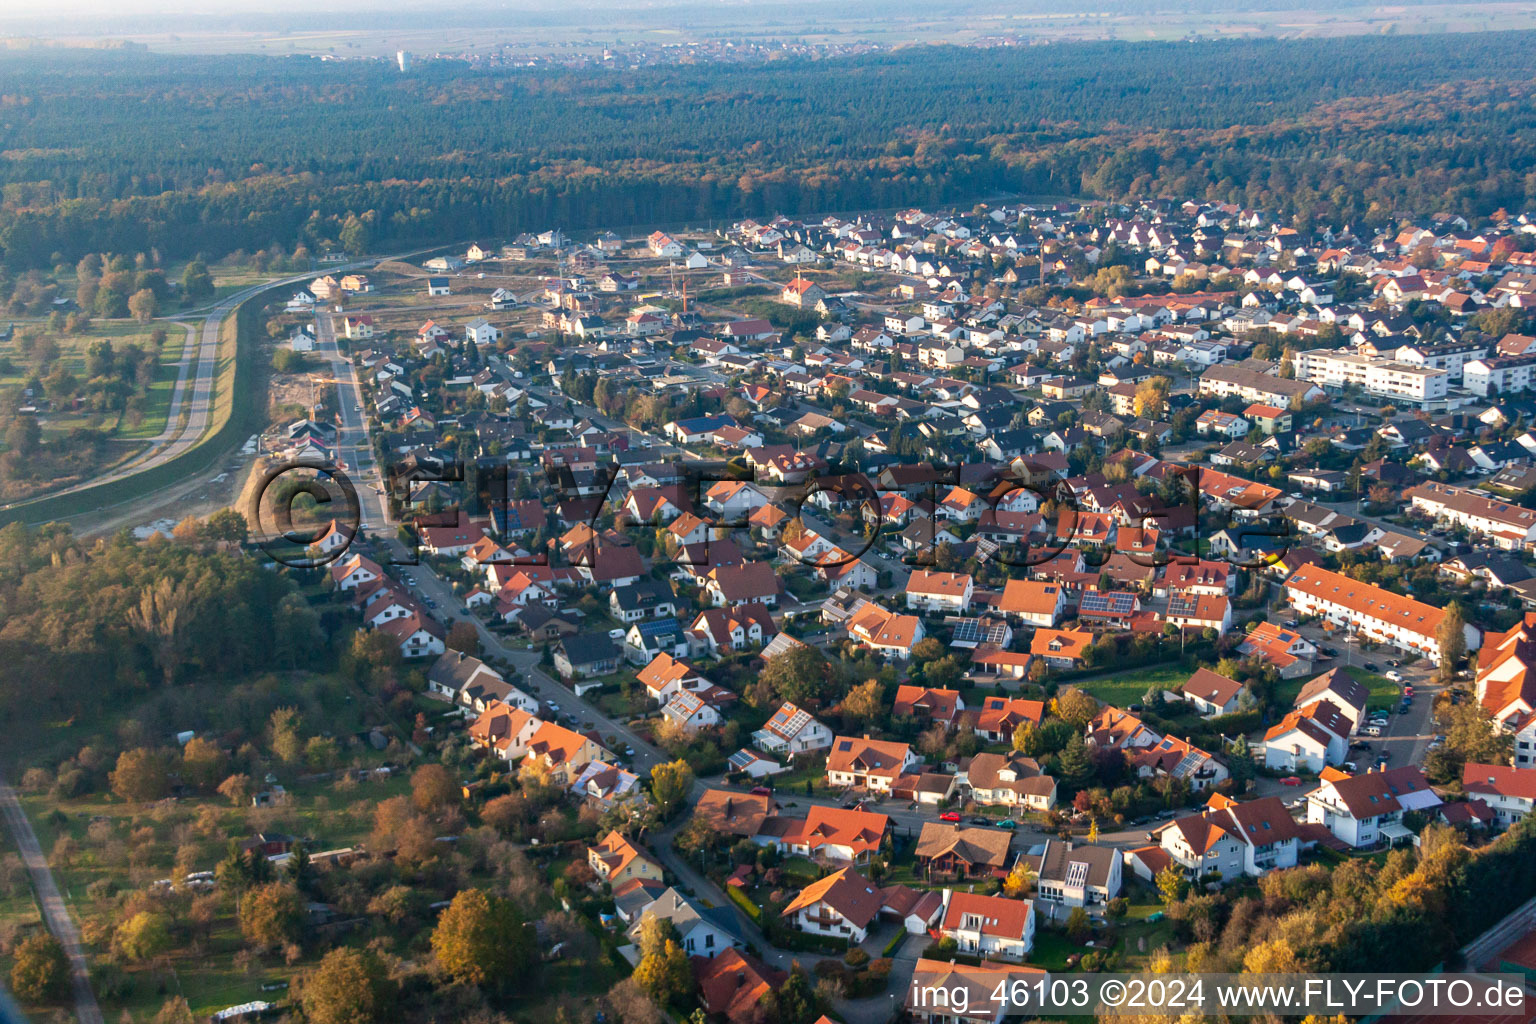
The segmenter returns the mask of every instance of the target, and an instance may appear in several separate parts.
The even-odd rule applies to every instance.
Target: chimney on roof
[[[736,973],[736,982],[738,988],[744,985],[746,981],[745,970],[738,970]]]

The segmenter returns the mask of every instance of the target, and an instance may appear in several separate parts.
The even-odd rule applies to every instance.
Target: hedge
[[[895,952],[906,939],[908,935],[904,928],[898,930],[895,934],[882,950],[882,956],[888,958],[892,957]]]
[[[754,904],[739,887],[727,885],[724,888],[729,898],[755,923],[761,925],[761,908]]]

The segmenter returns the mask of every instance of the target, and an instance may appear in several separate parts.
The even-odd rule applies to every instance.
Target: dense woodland
[[[159,251],[168,258],[297,244],[372,247],[515,232],[557,224],[569,229],[968,200],[999,192],[1112,198],[1161,194],[1207,197],[1274,209],[1306,223],[1385,219],[1395,211],[1483,214],[1536,200],[1536,114],[1530,102],[1531,32],[1325,40],[1067,44],[1019,49],[916,48],[857,59],[666,67],[637,71],[483,71],[440,61],[403,76],[383,62],[322,62],[305,58],[175,57],[125,52],[17,53],[0,56],[0,125],[9,146],[0,157],[0,248],[12,268],[45,266],[92,251]]]

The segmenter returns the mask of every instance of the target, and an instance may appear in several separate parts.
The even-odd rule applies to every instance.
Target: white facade
[[[1371,394],[1396,400],[1421,403],[1446,397],[1450,376],[1447,371],[1430,367],[1371,357],[1340,350],[1314,349],[1295,353],[1294,364],[1296,378],[1334,388],[1352,384]]]

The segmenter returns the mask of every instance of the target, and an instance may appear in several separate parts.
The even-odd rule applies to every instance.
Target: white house
[[[830,748],[834,738],[832,731],[813,716],[796,705],[786,701],[775,711],[762,728],[753,733],[753,741],[759,748],[769,752],[793,755]]]
[[[944,909],[939,931],[945,937],[954,939],[960,953],[990,959],[1022,962],[1033,949],[1035,930],[1035,913],[1032,901],[944,889],[943,893]]]
[[[1400,823],[1404,811],[1433,809],[1441,804],[1419,768],[1409,765],[1352,776],[1333,769],[1324,770],[1320,786],[1307,795],[1307,822],[1324,824],[1337,838],[1354,848],[1372,847],[1382,840],[1393,841],[1410,838],[1411,833]]]
[[[1048,840],[1041,856],[1036,885],[1037,908],[1049,918],[1063,919],[1075,908],[1081,907],[1091,915],[1102,916],[1109,901],[1117,897],[1122,886],[1122,858],[1118,849],[1093,845],[1079,846],[1058,840]]]
[[[1484,800],[1494,812],[1496,823],[1501,826],[1511,825],[1523,819],[1536,805],[1536,769],[1473,763],[1466,763],[1463,770],[1463,787],[1470,798]]]
[[[882,905],[881,891],[851,867],[846,867],[806,887],[780,913],[798,929],[809,933],[846,939],[857,944],[864,940]]]
[[[941,612],[955,614],[962,613],[969,609],[974,587],[971,575],[966,573],[940,572],[915,569],[909,575],[905,592],[907,609],[919,609],[931,613]]]
[[[1213,795],[1201,813],[1178,818],[1155,833],[1171,861],[1193,878],[1200,878],[1217,871],[1223,881],[1243,876],[1257,877],[1269,871],[1296,866],[1300,845],[1301,830],[1279,797],[1267,797],[1240,804],[1220,795]]]
[[[1326,766],[1342,764],[1346,759],[1352,724],[1335,703],[1325,699],[1294,709],[1265,733],[1265,766],[1273,770],[1319,772]]]
[[[484,345],[493,344],[499,340],[501,335],[500,330],[483,318],[476,318],[465,326],[466,340],[476,345]]]

